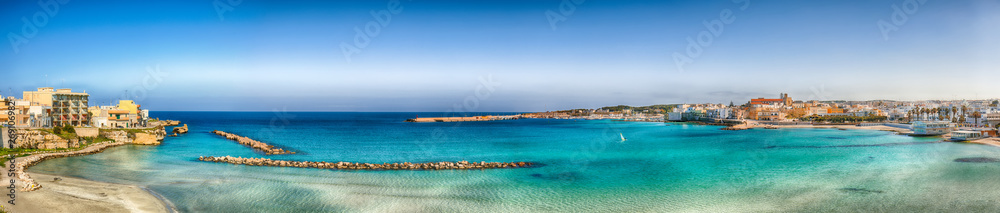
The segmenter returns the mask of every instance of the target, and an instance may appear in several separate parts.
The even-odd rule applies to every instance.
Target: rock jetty
[[[535,163],[525,162],[471,162],[466,161],[452,162],[439,162],[417,163],[403,162],[405,163],[384,163],[380,164],[345,162],[321,162],[275,160],[264,158],[254,158],[232,157],[228,156],[222,157],[202,156],[197,159],[201,161],[227,163],[240,165],[259,166],[286,167],[312,168],[327,169],[350,170],[457,170],[480,169],[522,168],[535,166]]]
[[[262,152],[267,155],[286,154],[295,154],[295,152],[289,151],[279,148],[277,148],[271,145],[245,137],[234,134],[221,131],[215,129],[212,133],[225,137],[228,139],[233,140],[240,144],[250,147],[254,149]]]
[[[720,130],[746,130],[750,128],[746,125],[740,124],[742,125],[737,125],[725,127]]]

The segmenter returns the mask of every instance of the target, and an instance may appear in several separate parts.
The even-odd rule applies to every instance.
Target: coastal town
[[[491,115],[468,117],[412,118],[406,122],[454,122],[510,120],[529,118],[609,120],[655,122],[697,122],[706,124],[727,125],[729,130],[737,130],[753,128],[774,128],[825,125],[883,126],[908,130],[899,132],[917,136],[945,136],[956,140],[975,139],[997,136],[997,128],[1000,123],[1000,99],[974,100],[943,100],[909,101],[878,100],[864,101],[837,101],[795,100],[787,94],[781,93],[775,98],[755,98],[739,103],[668,104],[635,107],[622,105],[590,109],[577,109],[509,115]],[[86,91],[41,87],[34,91],[23,91],[23,97],[0,97],[0,103],[13,109],[11,117],[0,117],[4,133],[10,128],[17,129],[16,134],[22,137],[21,143],[7,144],[10,134],[2,135],[5,148],[51,149],[80,147],[89,142],[111,140],[114,129],[150,130],[154,127],[176,125],[178,124],[150,118],[148,109],[143,109],[132,100],[118,100],[116,105],[91,105],[90,96]],[[177,128],[175,132],[186,133],[186,126]]]
[[[753,98],[744,103],[715,104],[711,103],[659,105],[636,107],[622,105],[595,109],[579,109],[519,114],[519,118],[588,119],[603,119],[627,121],[666,122],[696,122],[706,124],[731,126],[726,130],[739,130],[755,128],[778,128],[833,127],[841,128],[856,127],[893,129],[902,134],[917,136],[940,136],[956,141],[970,141],[997,136],[997,129],[1000,124],[1000,99],[972,100],[942,100],[908,101],[879,100],[863,101],[837,101],[795,100],[787,94],[781,93],[775,98]]]
[[[794,100],[788,94],[780,93],[777,98],[753,98],[744,103],[714,104],[668,104],[632,107],[624,105],[587,109],[577,109],[543,112],[500,115],[483,115],[468,117],[421,117],[404,120],[412,123],[435,122],[474,122],[528,119],[561,119],[606,120],[633,122],[681,122],[697,124],[726,126],[723,130],[803,128],[868,129],[889,131],[916,137],[940,137],[944,140],[1000,146],[996,130],[1000,122],[1000,100],[906,101],[879,100],[867,101],[810,101]],[[26,168],[47,159],[97,153],[111,147],[128,144],[157,145],[167,136],[166,126],[178,126],[179,122],[149,118],[149,111],[132,100],[118,100],[116,105],[95,106],[90,104],[90,95],[84,91],[43,87],[33,91],[24,91],[22,97],[0,97],[10,116],[0,118],[3,123],[3,154],[13,169],[22,191],[39,190],[42,186],[27,174]],[[530,167],[534,162],[478,162],[374,163],[293,161],[223,156],[200,156],[199,161],[255,166],[294,167],[346,170],[413,170],[523,168]],[[297,153],[246,137],[215,129],[212,133],[233,141],[266,155],[296,154]],[[174,135],[187,132],[187,124],[174,128]]]
[[[93,104],[87,91],[76,91],[66,88],[41,87],[33,91],[23,91],[23,96],[19,98],[14,96],[0,96],[0,102],[4,107],[4,116],[0,116],[0,138],[3,142],[0,154],[9,171],[5,179],[9,179],[10,184],[7,205],[0,206],[0,212],[11,210],[22,210],[30,212],[43,209],[57,211],[69,210],[57,205],[45,205],[45,203],[58,201],[76,195],[88,195],[100,194],[106,197],[81,204],[99,209],[123,199],[141,203],[129,208],[133,211],[156,212],[164,205],[155,197],[136,187],[65,178],[42,174],[26,172],[27,168],[48,159],[92,154],[101,152],[109,148],[126,145],[159,145],[167,135],[166,127],[179,125],[179,121],[151,119],[148,111],[132,100],[121,100],[107,105]],[[188,132],[186,123],[183,127],[174,127],[172,136]],[[65,188],[85,185],[90,187],[81,191],[67,192]],[[49,190],[41,190],[43,184],[56,188]],[[26,202],[18,200],[26,200],[28,204],[15,205]],[[35,192],[23,194],[18,192]]]
[[[24,91],[22,97],[0,97],[0,103],[8,109],[10,116],[0,117],[0,122],[4,123],[2,133],[3,147],[19,149],[62,149],[85,146],[86,144],[112,140],[129,135],[135,139],[137,132],[142,140],[138,143],[148,144],[157,143],[166,133],[160,133],[156,127],[176,125],[175,123],[149,118],[149,110],[143,108],[132,100],[117,100],[117,104],[101,105],[92,104],[89,94],[85,91],[74,91],[70,89],[56,89],[52,87],[41,87],[34,91]],[[8,132],[8,128],[15,129],[14,134],[18,136],[17,144],[7,144],[11,136]]]

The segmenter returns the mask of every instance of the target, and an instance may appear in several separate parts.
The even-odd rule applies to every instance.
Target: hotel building
[[[90,116],[88,110],[89,95],[85,92],[72,92],[71,89],[55,89],[51,87],[42,87],[35,91],[27,91],[23,92],[23,99],[39,106],[47,106],[51,107],[48,113],[52,121],[52,125],[57,126],[71,125],[72,126],[85,126],[90,125]]]

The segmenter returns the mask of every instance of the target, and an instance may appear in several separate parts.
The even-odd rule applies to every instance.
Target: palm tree
[[[981,115],[981,114],[978,110],[973,112],[970,114],[974,117],[975,121],[974,126],[978,127],[978,121]]]
[[[957,112],[957,107],[953,106],[952,107],[951,109],[952,113],[952,117],[954,117],[954,116]]]
[[[962,115],[961,122],[962,123],[964,124],[967,119],[967,110],[968,110],[967,106],[963,105],[964,106],[961,106]]]

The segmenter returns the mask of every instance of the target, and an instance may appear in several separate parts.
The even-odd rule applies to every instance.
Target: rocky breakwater
[[[128,144],[125,142],[114,141],[116,142],[106,142],[92,145],[80,150],[67,152],[63,152],[41,153],[15,159],[13,172],[15,177],[20,180],[22,186],[21,191],[33,191],[41,188],[42,186],[34,181],[28,174],[24,172],[25,169],[42,161],[48,159],[91,154],[100,152],[108,148]]]
[[[295,152],[289,151],[279,148],[277,148],[271,145],[245,137],[234,134],[221,131],[215,129],[212,133],[225,137],[228,139],[233,140],[240,144],[250,147],[254,149],[262,152],[267,155],[286,154],[295,154]]]
[[[228,156],[222,157],[202,156],[197,159],[201,161],[227,163],[240,165],[259,166],[286,167],[312,168],[327,169],[350,170],[457,170],[480,169],[524,168],[537,165],[530,162],[470,162],[466,161],[452,162],[439,162],[417,163],[403,162],[405,163],[384,163],[380,164],[345,162],[321,162],[275,160],[264,158],[254,158],[232,157]]]

